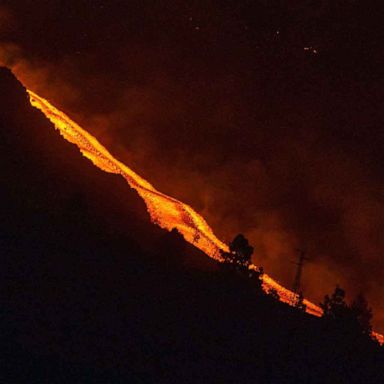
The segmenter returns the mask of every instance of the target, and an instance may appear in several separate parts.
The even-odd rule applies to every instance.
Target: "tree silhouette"
[[[372,317],[372,310],[368,306],[368,304],[364,296],[360,293],[349,306],[345,301],[345,291],[337,286],[331,297],[326,295],[323,303],[319,304],[323,310],[323,317],[332,320],[342,326],[345,331],[348,331],[353,334],[361,334],[370,336],[372,331],[371,321]]]
[[[231,264],[240,269],[247,269],[251,263],[251,257],[253,253],[253,247],[249,245],[248,241],[242,234],[238,234],[230,244],[229,247],[231,252],[225,252],[221,251],[221,255],[224,260],[224,263]]]
[[[337,285],[331,297],[327,294],[324,298],[324,302],[319,304],[323,311],[323,317],[325,318],[337,320],[342,319],[346,317],[348,311],[348,307],[345,301],[345,291]]]

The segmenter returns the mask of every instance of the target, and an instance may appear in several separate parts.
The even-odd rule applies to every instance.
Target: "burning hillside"
[[[46,100],[29,90],[31,104],[42,111],[47,118],[51,121],[65,139],[78,147],[83,155],[92,161],[94,165],[106,172],[120,174],[127,182],[144,200],[151,218],[152,222],[169,231],[175,228],[183,235],[184,239],[201,250],[213,259],[220,260],[220,250],[228,251],[228,246],[217,238],[205,220],[188,205],[158,191],[148,182],[133,171],[127,166],[116,159],[91,135]],[[284,303],[291,303],[294,293],[283,287],[268,275],[263,275],[264,290],[275,289]],[[307,313],[317,316],[321,316],[322,312],[320,308],[306,299]],[[374,334],[382,342],[382,335]],[[254,269],[257,267],[251,264],[250,268]]]

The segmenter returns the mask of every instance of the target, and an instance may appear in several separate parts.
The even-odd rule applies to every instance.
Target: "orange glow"
[[[76,145],[84,156],[93,162],[97,167],[106,172],[120,174],[127,182],[131,188],[135,189],[145,202],[152,222],[169,231],[175,227],[185,240],[201,250],[210,257],[221,262],[220,250],[229,251],[228,246],[217,238],[203,217],[196,212],[188,205],[158,191],[147,181],[134,172],[127,166],[116,159],[90,134],[73,121],[69,117],[32,91],[28,90],[31,105],[40,110],[53,123],[55,127],[66,140]],[[293,292],[283,287],[269,276],[264,273],[263,278],[263,286],[266,291],[272,288],[278,292],[281,301],[289,304],[294,296]],[[310,314],[317,316],[322,316],[322,309],[309,301],[303,300],[307,307],[306,311]],[[373,334],[382,344],[384,341],[383,336],[374,332]],[[249,269],[256,269],[256,265],[251,265]]]

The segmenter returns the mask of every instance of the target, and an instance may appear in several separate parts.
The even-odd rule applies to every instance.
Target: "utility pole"
[[[300,249],[298,249],[299,254],[298,261],[294,264],[297,265],[297,268],[292,290],[294,292],[293,293],[291,301],[291,305],[292,305],[296,306],[298,299],[298,295],[300,292],[302,271],[304,263],[305,260],[309,260],[309,258],[305,257],[305,251]]]

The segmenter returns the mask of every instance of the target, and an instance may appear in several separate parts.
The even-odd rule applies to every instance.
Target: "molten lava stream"
[[[228,251],[228,246],[217,238],[205,220],[188,205],[156,190],[152,185],[114,157],[90,134],[47,101],[28,89],[31,105],[40,110],[53,123],[55,127],[66,140],[76,145],[84,156],[91,160],[94,165],[107,172],[121,175],[134,190],[143,198],[152,221],[161,227],[170,231],[174,228],[189,242],[212,258],[221,261],[220,250]],[[269,276],[264,273],[263,280],[263,286],[265,290],[273,288],[278,292],[281,302],[290,303],[293,296],[293,292],[283,287]],[[307,307],[306,312],[316,316],[321,316],[322,312],[321,308],[305,299],[304,303]],[[373,333],[376,338],[383,344],[384,340],[382,335]],[[255,269],[255,265],[251,265],[250,269]]]

